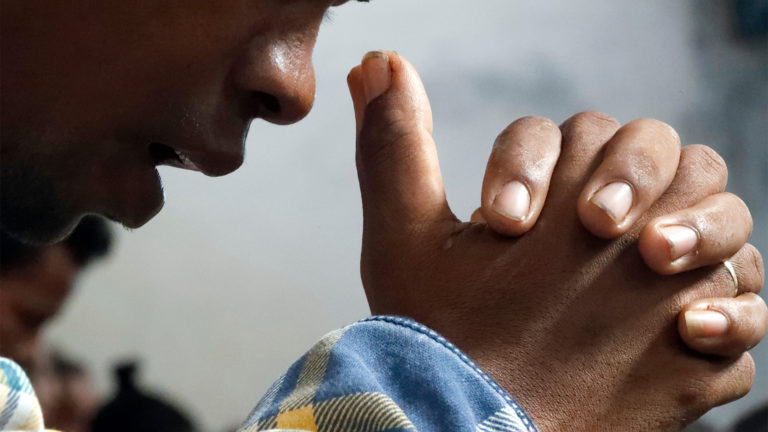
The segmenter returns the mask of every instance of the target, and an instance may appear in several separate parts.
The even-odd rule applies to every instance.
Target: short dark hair
[[[71,255],[74,262],[80,266],[85,266],[93,260],[108,255],[112,242],[112,233],[107,221],[98,216],[84,216],[70,235],[58,244],[65,247]],[[0,272],[4,272],[25,267],[32,264],[36,261],[47,246],[28,245],[17,240],[5,232],[0,232]]]

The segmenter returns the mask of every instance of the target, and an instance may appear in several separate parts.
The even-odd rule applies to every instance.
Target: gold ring
[[[739,290],[739,284],[736,272],[734,267],[732,263],[728,260],[722,262],[724,266],[728,271],[729,272],[732,279],[734,285],[736,289],[736,293],[738,294]]]

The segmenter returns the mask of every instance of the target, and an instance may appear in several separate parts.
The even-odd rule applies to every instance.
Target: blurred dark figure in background
[[[735,4],[737,22],[737,26],[740,32],[743,37],[749,37],[762,36],[768,33],[768,1],[762,0],[737,0]]]
[[[32,376],[35,353],[39,348],[40,332],[43,325],[58,312],[74,286],[77,275],[95,259],[105,256],[110,250],[112,235],[106,221],[98,216],[86,216],[68,238],[57,244],[39,247],[21,243],[4,233],[0,233],[0,355],[14,360]]]
[[[144,392],[136,385],[135,377],[138,367],[134,361],[116,366],[115,373],[118,384],[118,390],[116,396],[99,410],[94,420],[91,432],[192,432],[196,430],[188,415],[168,402]]]
[[[748,413],[738,421],[733,430],[733,432],[763,432],[768,431],[768,401],[760,407]]]

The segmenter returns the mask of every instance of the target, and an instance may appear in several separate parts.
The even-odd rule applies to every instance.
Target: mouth
[[[164,165],[196,171],[202,171],[185,153],[163,144],[154,142],[149,145],[149,151],[154,161],[155,166]]]

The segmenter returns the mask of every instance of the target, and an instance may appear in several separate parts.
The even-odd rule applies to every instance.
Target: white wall
[[[144,359],[143,380],[157,390],[166,391],[197,414],[207,430],[215,431],[243,420],[268,385],[322,334],[368,314],[357,272],[361,216],[354,162],[354,125],[344,77],[368,49],[395,49],[410,59],[421,73],[433,104],[436,137],[450,202],[457,214],[466,218],[478,202],[483,169],[493,138],[507,123],[526,114],[544,115],[558,121],[584,109],[599,109],[625,122],[638,117],[656,117],[676,126],[686,142],[703,140],[728,154],[727,142],[708,142],[701,122],[711,123],[722,101],[712,97],[712,76],[701,70],[714,63],[691,47],[702,29],[691,1],[540,1],[378,0],[368,4],[350,4],[339,9],[322,30],[315,57],[318,85],[316,108],[302,124],[286,128],[255,122],[249,137],[245,165],[236,173],[218,180],[176,170],[162,170],[168,203],[161,214],[141,230],[121,233],[115,253],[108,262],[86,274],[68,306],[52,327],[48,338],[94,366],[101,389],[109,390],[108,364],[119,358],[136,355]],[[720,409],[710,420],[722,425],[738,411],[768,398],[768,348],[757,349],[758,384],[749,400]],[[767,184],[756,170],[731,170],[739,185]],[[765,198],[755,191],[749,201],[757,218],[767,216]],[[738,73],[743,57],[736,53],[721,74]],[[755,225],[763,249],[768,250],[765,220]],[[765,157],[765,143],[754,135],[748,145]]]

